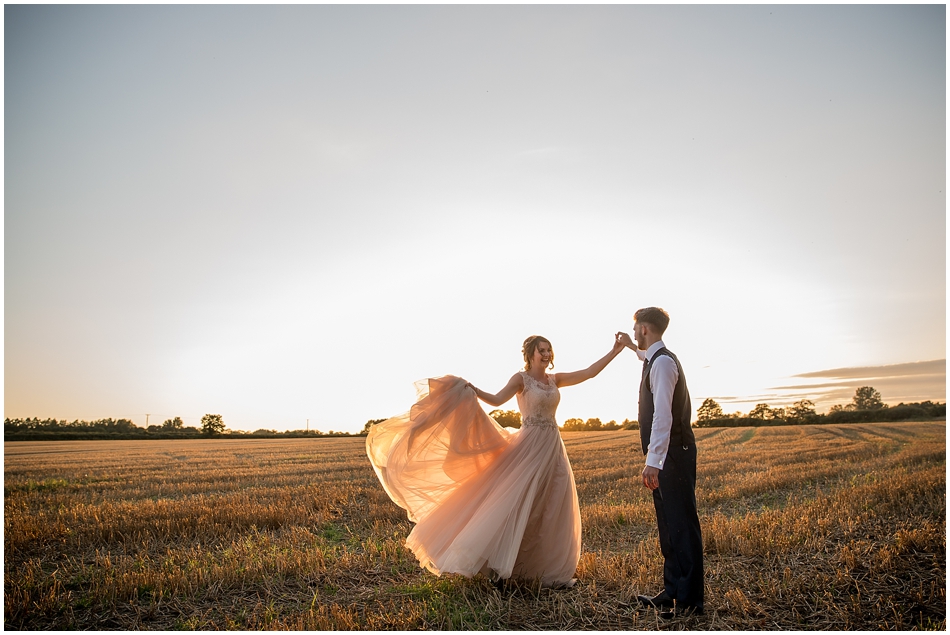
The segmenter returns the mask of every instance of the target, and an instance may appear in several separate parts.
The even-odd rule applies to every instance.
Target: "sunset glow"
[[[872,385],[887,403],[945,399],[946,268],[945,6],[66,6],[5,6],[5,416],[67,419],[128,418],[140,426],[177,416],[196,426],[204,413],[221,413],[230,429],[360,430],[366,421],[407,411],[418,379],[452,373],[495,392],[521,367],[520,342],[533,333],[552,340],[559,372],[584,368],[609,350],[614,332],[632,329],[632,313],[642,306],[663,306],[673,318],[664,341],[682,359],[695,406],[712,396],[729,412],[812,399],[820,412],[849,401],[857,386]],[[559,418],[636,419],[639,363],[626,351],[596,379],[563,392]]]

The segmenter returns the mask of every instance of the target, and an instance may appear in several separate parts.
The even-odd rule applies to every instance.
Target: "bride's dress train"
[[[581,524],[573,474],[554,417],[559,398],[558,389],[549,375],[540,383],[523,371],[524,389],[517,396],[523,427],[514,431],[500,427],[481,407],[465,380],[450,376],[418,382],[419,399],[408,413],[373,426],[367,438],[367,453],[380,480],[392,500],[408,511],[409,519],[417,523],[405,541],[424,567],[437,575],[448,573],[473,574],[495,572],[499,578],[538,578],[547,586],[570,585],[579,559],[581,543]]]

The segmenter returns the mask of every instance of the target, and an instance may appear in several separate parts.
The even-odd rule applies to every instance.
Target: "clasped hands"
[[[615,334],[615,347],[618,343],[621,346],[636,349],[636,346],[633,341],[631,337],[628,333],[620,331]]]

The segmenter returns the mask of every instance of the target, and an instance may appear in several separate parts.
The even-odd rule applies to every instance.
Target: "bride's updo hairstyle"
[[[525,371],[530,370],[531,366],[531,360],[539,345],[542,342],[547,343],[551,349],[550,363],[548,368],[553,369],[554,367],[554,355],[553,346],[547,338],[537,335],[532,335],[524,341],[522,350],[525,363]]]

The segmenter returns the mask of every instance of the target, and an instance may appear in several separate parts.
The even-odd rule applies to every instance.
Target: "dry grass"
[[[481,578],[435,577],[420,569],[402,543],[411,525],[384,494],[366,460],[361,438],[250,440],[6,443],[5,448],[5,628],[10,629],[499,629],[945,629],[946,534],[945,426],[943,422],[698,430],[700,471],[697,493],[706,549],[707,615],[662,624],[653,611],[636,611],[636,594],[658,591],[662,567],[650,497],[637,480],[642,459],[634,432],[565,433],[577,480],[584,526],[584,546],[575,589],[551,592],[526,584],[501,594]]]

